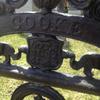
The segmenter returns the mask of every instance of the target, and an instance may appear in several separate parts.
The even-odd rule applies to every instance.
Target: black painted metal
[[[74,7],[81,10],[84,9],[88,7],[92,1],[93,0],[69,0],[70,3],[74,6],[76,6]]]
[[[12,7],[16,9],[17,8],[19,8],[26,4],[26,2],[29,0],[6,0],[6,3]]]
[[[18,87],[14,92],[12,96],[11,100],[23,100],[25,96],[26,97],[28,95],[38,94],[38,96],[36,96],[35,95],[34,100],[45,100],[44,96],[45,97],[46,97],[51,100],[64,100],[64,99],[57,91],[52,88],[48,86],[44,86],[40,84],[36,83],[28,83],[24,84]],[[39,85],[36,85],[37,84]]]
[[[75,57],[71,58],[70,63],[71,67],[74,69],[78,70],[83,67],[84,67],[84,74],[89,77],[92,77],[93,76],[92,72],[91,72],[93,68],[98,69],[100,70],[100,54],[85,54],[85,55],[81,57],[79,61],[75,61]]]
[[[1,74],[2,76],[16,79],[20,80],[24,80],[32,83],[37,82],[43,85],[50,86],[52,86],[60,88],[68,89],[74,91],[76,91],[84,93],[93,94],[99,96],[100,96],[100,80],[92,78],[85,77],[81,76],[77,76],[69,74],[65,74],[59,73],[55,71],[50,71],[52,72],[47,71],[46,73],[46,71],[42,71],[38,69],[34,69],[34,71],[32,68],[26,69],[14,65],[10,66],[4,65],[5,64],[0,64],[0,68],[1,68],[0,72],[0,76]]]
[[[41,9],[41,11],[40,12],[26,13],[15,13],[15,9],[17,9],[23,6],[29,0],[7,0],[4,2],[0,1],[0,36],[2,36],[15,33],[29,32],[33,35],[32,36],[27,38],[27,45],[24,47],[20,47],[19,45],[18,52],[19,53],[15,53],[15,51],[13,47],[8,44],[4,43],[0,43],[0,55],[1,55],[5,56],[5,60],[4,63],[0,64],[0,75],[16,79],[19,79],[28,81],[29,83],[22,85],[16,89],[13,95],[11,100],[23,100],[26,96],[31,94],[36,93],[37,96],[34,97],[34,100],[46,100],[42,97],[44,96],[48,97],[51,100],[64,100],[64,99],[58,92],[54,90],[51,86],[58,87],[81,92],[100,96],[100,82],[99,78],[98,80],[93,78],[91,70],[94,68],[100,70],[100,54],[83,55],[79,61],[76,61],[74,53],[68,51],[66,52],[62,50],[63,44],[64,43],[55,37],[58,36],[62,36],[71,38],[86,42],[94,45],[100,47],[100,12],[99,14],[100,6],[100,1],[98,0],[69,0],[69,2],[77,8],[83,10],[84,14],[84,16],[69,16],[66,14],[61,14],[56,12],[52,12],[52,9],[56,7],[60,0],[33,0],[37,7]],[[86,77],[67,75],[62,74],[54,71],[52,70],[57,70],[61,65],[64,58],[70,59],[70,64],[73,69],[79,70],[79,69],[84,67],[84,72],[86,76]],[[17,60],[21,58],[21,53],[25,53],[27,57],[27,61],[31,66],[32,67],[28,69],[24,69],[20,67],[15,66],[11,64],[10,59]]]
[[[1,32],[0,36],[7,35],[13,33],[29,32],[33,34],[43,34],[57,36],[64,36],[75,39],[87,42],[97,46],[100,47],[100,43],[99,39],[100,35],[99,32],[100,26],[100,22],[90,19],[82,17],[72,16],[63,15],[55,13],[49,13],[45,15],[40,13],[33,13],[27,14],[23,13],[25,14],[21,14],[5,15],[6,16],[2,15],[0,18],[0,32]]]

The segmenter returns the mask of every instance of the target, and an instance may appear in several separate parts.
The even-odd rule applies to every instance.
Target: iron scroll
[[[16,13],[15,10],[21,7],[26,4],[28,0],[7,0],[5,1],[0,1],[0,36],[2,36],[17,33],[19,34],[23,32],[32,34],[30,35],[32,36],[27,38],[27,45],[23,47],[24,46],[19,46],[17,54],[14,49],[11,45],[10,45],[6,43],[0,43],[0,57],[1,55],[5,56],[5,59],[3,63],[0,63],[0,75],[3,76],[12,78],[26,81],[27,83],[24,84],[18,87],[14,92],[11,98],[11,100],[23,100],[26,96],[31,94],[35,94],[34,99],[35,100],[46,100],[45,97],[46,97],[50,100],[64,100],[63,96],[55,90],[52,86],[54,87],[65,88],[71,90],[95,95],[100,96],[100,80],[94,78],[91,69],[95,68],[100,71],[100,54],[91,54],[83,55],[78,62],[77,60],[76,62],[76,56],[73,52],[65,51],[61,48],[63,48],[63,41],[59,40],[56,36],[63,36],[68,38],[72,38],[78,40],[92,44],[98,47],[100,47],[100,12],[99,14],[100,8],[100,1],[98,0],[77,0],[75,1],[71,0],[67,1],[74,6],[76,8],[83,11],[83,16],[74,16],[66,14],[51,11],[59,4],[60,0],[32,0],[35,4],[40,10],[39,12],[25,13]],[[85,77],[66,74],[64,74],[56,72],[57,69],[60,68],[64,58],[69,59],[71,68],[78,70],[84,67],[84,71]],[[19,66],[13,65],[12,66],[11,59],[15,60],[19,60],[21,57],[23,52],[24,54],[25,52],[27,61],[30,66],[27,70]]]

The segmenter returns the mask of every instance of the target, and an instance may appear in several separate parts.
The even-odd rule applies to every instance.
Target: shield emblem
[[[28,49],[29,47],[27,58],[28,63],[34,68],[39,68],[45,70],[53,70],[59,68],[62,63],[63,58],[62,55],[62,50],[63,42],[53,38],[49,37],[29,37],[27,41],[28,41]]]

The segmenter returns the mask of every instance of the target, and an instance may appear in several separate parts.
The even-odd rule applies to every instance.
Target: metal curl
[[[6,3],[10,5],[11,7],[15,8],[19,8],[26,4],[26,2],[29,0],[6,0]]]
[[[30,83],[26,83],[22,85],[17,88],[12,95],[11,100],[24,100],[25,97],[32,94],[33,95],[34,94],[37,96],[33,97],[34,99],[35,100],[45,100],[45,96],[46,97],[50,100],[65,100],[62,96],[62,95],[57,92],[57,91],[52,88],[48,86],[41,86],[40,84],[38,85]]]
[[[95,19],[100,21],[100,1],[98,0],[96,0],[94,4],[93,2],[93,6],[91,6],[90,13],[92,13],[92,15],[94,18]]]
[[[1,1],[0,2],[0,15],[7,14],[13,14],[15,10],[15,9],[6,3]]]
[[[76,6],[74,7],[81,10],[87,8],[90,4],[92,0],[69,0],[70,3],[74,6]]]
[[[51,9],[55,8],[60,1],[61,0],[33,0],[34,4],[39,8],[43,9],[46,8],[47,10],[51,10]],[[54,3],[54,1],[55,1],[55,2]]]
[[[77,61],[76,62],[75,57],[74,55],[72,59],[71,57],[70,63],[71,67],[76,70],[78,70],[82,68],[84,68],[84,73],[87,77],[92,78],[93,78],[93,76],[92,69],[96,69],[100,70],[100,54],[93,53],[91,54],[86,54],[81,57],[79,61]]]

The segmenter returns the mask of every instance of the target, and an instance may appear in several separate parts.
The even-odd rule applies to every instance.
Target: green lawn
[[[25,82],[21,81],[18,81],[13,79],[3,78],[5,77],[0,77],[0,100],[10,100],[10,97],[13,92],[17,86],[18,86],[23,83]],[[88,44],[73,40],[69,39],[70,43],[70,45],[69,45],[71,50],[76,54],[77,58],[77,60],[84,54],[88,52],[96,52],[100,53],[100,52],[99,48],[98,48],[94,46],[92,46]],[[68,100],[100,100],[100,97],[91,95],[84,94],[76,92],[73,92],[68,90],[56,89],[59,90],[62,95],[64,95],[65,99]],[[0,42],[3,41],[3,42],[7,42],[12,45],[13,45],[13,46],[16,50],[17,53],[17,48],[22,45],[25,45],[26,43],[25,38],[27,37],[23,35],[15,35],[9,36],[11,35],[3,37],[0,38]],[[82,72],[82,70],[78,71],[72,70],[69,65],[68,62],[68,60],[64,60],[63,64],[59,70],[61,72],[74,74],[79,75],[85,75]],[[23,55],[21,59],[21,60],[16,61],[12,61],[12,65],[13,64],[21,65],[26,67],[29,66],[26,62],[25,55]],[[94,73],[95,77],[100,79],[100,71],[94,70]],[[4,60],[4,58],[0,56],[0,57],[1,62],[3,58]],[[31,99],[26,99],[29,100],[33,100]]]

